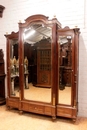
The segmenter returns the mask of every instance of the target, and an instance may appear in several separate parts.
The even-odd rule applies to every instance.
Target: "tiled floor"
[[[57,118],[56,121],[53,122],[51,117],[49,117],[41,115],[37,115],[29,113],[25,113],[25,112],[21,115],[20,115],[18,110],[13,110],[13,109],[9,111],[10,110],[6,110],[6,106],[5,105],[1,105],[3,106],[0,106],[0,130],[87,130],[87,118],[78,117],[76,122],[71,121],[73,120],[67,119],[63,119]]]

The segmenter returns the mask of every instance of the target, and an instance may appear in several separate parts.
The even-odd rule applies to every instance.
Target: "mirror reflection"
[[[11,79],[10,90],[10,96],[11,96],[19,97],[19,65],[18,52],[18,40],[16,39],[12,40],[11,40],[10,44],[11,42],[10,47],[10,76],[11,74],[10,79],[11,77],[10,81]]]
[[[67,104],[70,105],[71,103],[71,97],[72,81],[72,40],[71,36],[59,36],[59,103],[63,104]]]
[[[25,82],[24,93],[24,97],[25,99],[38,101],[45,102],[51,102],[51,45],[52,29],[50,27],[46,26],[41,23],[33,23],[30,27],[24,30],[24,78]]]

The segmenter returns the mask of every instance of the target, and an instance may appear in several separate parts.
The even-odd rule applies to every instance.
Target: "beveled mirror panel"
[[[10,40],[10,96],[17,97],[19,97],[19,66],[18,51],[18,39],[13,39],[15,40]]]
[[[28,27],[30,28],[25,29],[24,34],[24,80],[25,84],[24,89],[24,98],[28,100],[32,100],[37,101],[46,102],[50,103],[51,101],[51,44],[52,32],[52,28],[45,25],[41,23],[33,23]]]
[[[69,35],[66,36],[62,35],[64,36],[59,36],[59,43],[58,41],[59,45],[59,51],[58,49],[59,53],[59,103],[61,104],[65,104],[70,105],[71,103],[71,97],[72,81],[72,37]]]

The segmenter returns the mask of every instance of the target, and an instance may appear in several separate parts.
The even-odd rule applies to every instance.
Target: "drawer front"
[[[67,117],[71,118],[72,116],[72,109],[67,107],[67,108],[62,107],[58,107],[57,110],[57,116]]]
[[[16,108],[19,108],[19,101],[14,100],[16,101],[12,100],[8,100],[7,104],[6,102],[7,106],[8,106]]]
[[[22,110],[36,113],[44,114],[44,106],[43,106],[36,104],[24,103],[22,101]]]
[[[38,113],[44,114],[44,106],[36,105],[31,104],[30,106],[29,104],[29,111],[33,112]]]

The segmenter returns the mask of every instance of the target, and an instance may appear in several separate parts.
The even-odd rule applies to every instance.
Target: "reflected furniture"
[[[6,102],[5,95],[5,76],[4,63],[4,58],[3,51],[4,50],[0,49],[0,104],[4,104]]]
[[[59,73],[57,73],[58,77],[58,79],[57,86],[58,84],[60,85],[56,88],[58,89],[57,91],[58,99],[57,104],[57,116],[67,117],[75,119],[77,115],[78,107],[78,77],[79,63],[78,59],[79,51],[79,28],[75,28],[71,29],[69,27],[65,27],[65,28],[57,30],[58,34],[58,45],[57,49],[58,59],[57,61],[59,61],[58,63]],[[62,88],[63,91],[69,91],[69,90],[71,91],[64,96],[64,94],[60,95],[62,94],[60,93],[62,92],[58,91],[58,90]],[[67,94],[69,99],[70,99],[69,102],[63,101],[62,103],[61,98],[61,96],[65,99],[67,98]],[[63,76],[60,76],[61,74]],[[61,81],[62,78],[62,83]],[[59,74],[60,72],[60,75]],[[71,95],[68,95],[69,94]]]
[[[39,48],[37,48],[37,86],[46,87],[51,87],[51,46],[49,41],[45,39],[41,40],[40,43]]]
[[[14,32],[5,35],[6,39],[7,51],[7,91],[6,106],[9,108],[17,108],[21,113],[24,111],[46,115],[52,116],[52,119],[56,119],[56,117],[65,117],[70,118],[75,120],[77,116],[78,104],[78,72],[79,66],[78,62],[79,46],[79,28],[75,28],[71,29],[68,27],[63,28],[61,27],[61,23],[56,19],[58,18],[54,18],[50,20],[46,16],[39,14],[37,15],[33,15],[29,17],[25,20],[25,23],[19,23],[19,32],[16,33]],[[11,77],[11,72],[14,72],[13,70],[11,71],[11,64],[10,59],[14,58],[14,55],[17,61],[18,59],[18,83],[12,75]],[[11,95],[12,88],[14,89],[14,93],[17,93],[15,94]],[[14,81],[14,85],[12,85],[13,83]],[[27,60],[24,59],[27,58]],[[26,60],[26,65],[25,63]],[[36,96],[37,98],[34,97]]]

